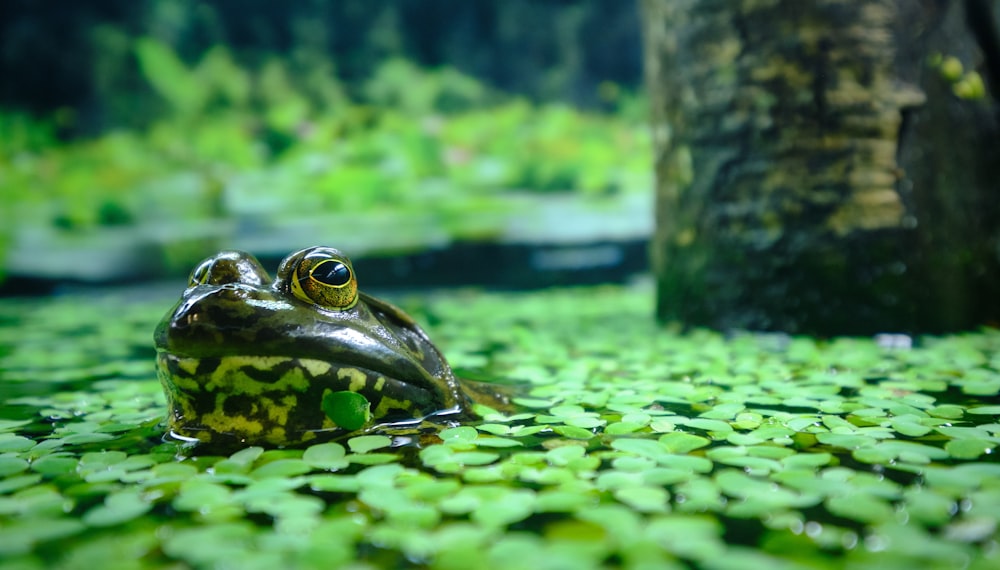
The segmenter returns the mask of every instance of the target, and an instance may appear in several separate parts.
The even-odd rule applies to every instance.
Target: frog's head
[[[170,405],[169,426],[173,435],[205,441],[229,440],[280,445],[308,441],[323,432],[329,435],[437,413],[463,410],[466,401],[444,357],[415,322],[397,307],[359,291],[351,260],[333,247],[312,247],[294,253],[282,260],[274,283],[253,255],[237,251],[225,251],[203,261],[194,271],[178,304],[164,318],[155,331],[159,375]],[[370,406],[359,427],[353,419],[338,426],[323,397],[348,392],[362,396]]]

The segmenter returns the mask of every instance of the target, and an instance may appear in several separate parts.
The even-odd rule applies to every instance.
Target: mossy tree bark
[[[651,97],[657,173],[657,229],[652,248],[660,319],[703,326],[827,334],[868,334],[881,331],[934,332],[1000,322],[1000,135],[995,97],[997,54],[996,17],[988,0],[642,0],[646,74]],[[931,62],[939,52],[967,64],[958,76]],[[977,68],[987,82],[977,84],[969,68]]]

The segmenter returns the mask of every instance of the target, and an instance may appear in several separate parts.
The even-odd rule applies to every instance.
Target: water
[[[363,566],[518,567],[524,559],[545,567],[684,565],[716,569],[747,565],[990,567],[996,564],[1000,468],[993,451],[1000,440],[997,393],[1000,334],[992,330],[940,338],[918,338],[914,349],[880,347],[874,340],[732,335],[695,331],[682,334],[652,324],[649,288],[604,287],[515,294],[462,292],[396,299],[422,322],[456,368],[480,379],[519,380],[518,408],[501,413],[481,409],[482,420],[462,426],[440,425],[403,433],[375,433],[300,449],[250,449],[198,454],[162,439],[164,402],[153,368],[150,330],[173,300],[71,295],[47,300],[5,301],[0,306],[0,380],[5,403],[0,414],[0,549],[9,564],[82,568],[100,559],[105,567],[156,568],[173,564],[322,567],[353,562]]]

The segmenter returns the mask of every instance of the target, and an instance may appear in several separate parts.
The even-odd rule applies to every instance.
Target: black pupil
[[[320,264],[313,270],[311,274],[314,279],[324,284],[337,287],[345,285],[349,282],[351,277],[350,270],[344,263],[337,261],[327,261]]]

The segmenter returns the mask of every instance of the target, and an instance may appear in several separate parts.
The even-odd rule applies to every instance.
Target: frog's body
[[[398,307],[358,291],[354,271],[347,257],[333,248],[313,247],[295,253],[283,259],[274,283],[252,255],[228,250],[204,261],[194,272],[183,297],[158,326],[155,335],[159,374],[170,406],[169,423],[173,435],[205,441],[223,440],[280,445],[308,442],[320,434],[331,435],[352,430],[336,425],[321,406],[325,393],[350,392],[362,395],[369,403],[370,414],[363,428],[436,414],[468,414],[471,403],[440,352],[416,323]]]

